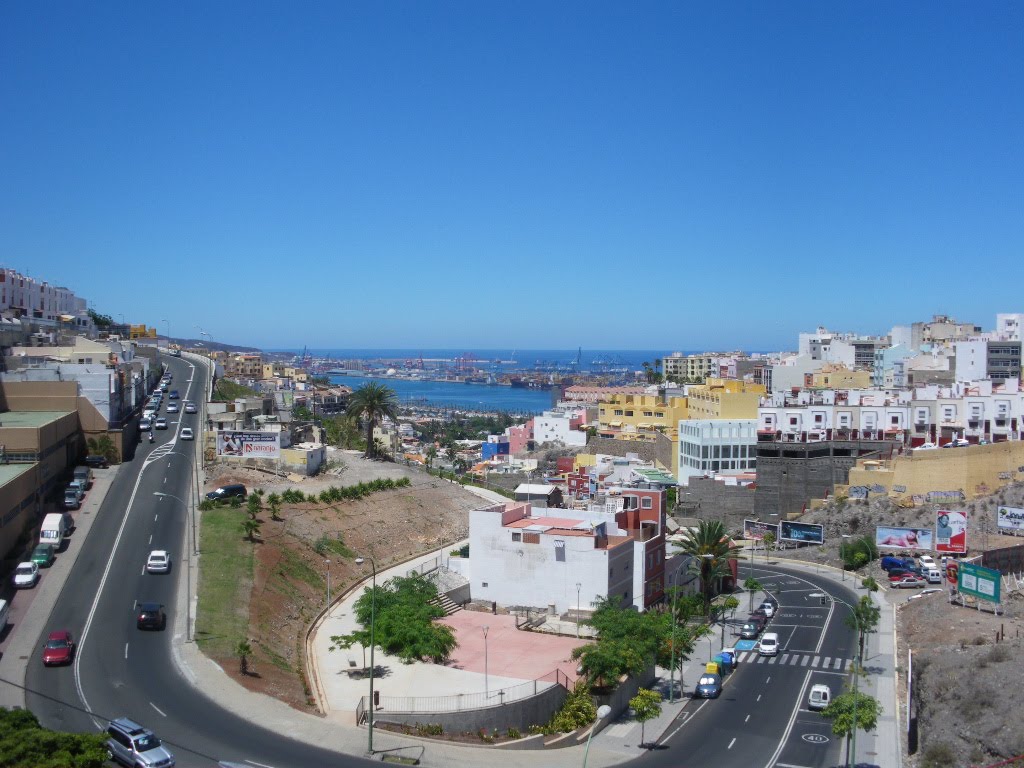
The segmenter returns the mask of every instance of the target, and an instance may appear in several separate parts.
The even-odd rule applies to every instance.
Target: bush
[[[939,742],[928,747],[924,750],[922,764],[922,768],[953,768],[956,764],[956,756],[954,751],[950,745],[944,742]]]
[[[518,729],[514,727],[509,727],[506,733],[506,737],[511,740],[516,740],[521,738],[521,733]]]
[[[201,511],[209,511],[215,508],[216,506],[215,502],[209,499],[205,499],[199,503],[198,508]]]
[[[590,692],[589,687],[584,681],[580,680],[576,684],[559,711],[555,713],[549,725],[553,732],[567,733],[588,725],[596,719],[597,713]]]
[[[421,736],[438,736],[443,735],[444,731],[442,724],[421,724],[417,723],[415,726],[416,733]]]

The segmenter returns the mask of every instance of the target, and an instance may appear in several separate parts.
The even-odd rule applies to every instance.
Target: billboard
[[[823,525],[785,521],[780,522],[780,540],[818,544],[822,544],[824,539],[823,530]]]
[[[1024,509],[1002,506],[997,507],[997,523],[999,528],[1004,529],[1009,529],[1015,531],[1024,531]]]
[[[962,554],[967,552],[967,519],[965,513],[956,511],[940,510],[936,512],[936,522],[935,537],[936,541],[935,552],[956,553]]]
[[[218,431],[216,439],[216,452],[218,456],[246,458],[280,458],[280,432],[272,432],[250,431],[245,432],[231,431]]]
[[[882,548],[917,550],[932,550],[932,531],[928,529],[895,527],[876,526],[876,534],[875,543],[877,547]]]
[[[962,593],[972,595],[980,599],[1000,603],[1001,575],[999,571],[980,566],[973,563],[961,562],[959,567],[958,590]]]
[[[747,539],[762,540],[765,534],[770,533],[775,536],[777,542],[779,539],[779,525],[775,523],[770,523],[752,520],[744,520],[743,529],[743,537]]]

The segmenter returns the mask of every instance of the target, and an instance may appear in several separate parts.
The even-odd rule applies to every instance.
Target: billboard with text
[[[936,514],[935,542],[935,552],[956,553],[962,554],[967,552],[967,518],[964,512],[945,510],[939,510]]]
[[[932,531],[928,529],[897,527],[876,526],[876,534],[875,543],[878,548],[885,548],[915,550],[932,550]]]
[[[744,520],[743,531],[743,537],[747,539],[762,540],[767,533],[772,533],[777,541],[779,540],[779,525],[775,523],[770,523],[752,520]]]
[[[823,525],[816,524],[802,523],[790,521],[782,521],[780,524],[780,539],[784,541],[801,542],[805,543],[822,544],[824,539],[823,529]]]
[[[216,452],[218,456],[244,458],[268,458],[275,459],[280,458],[280,432],[246,431],[218,431],[216,438]]]
[[[997,507],[997,524],[1000,529],[1024,532],[1024,509],[1002,506]]]

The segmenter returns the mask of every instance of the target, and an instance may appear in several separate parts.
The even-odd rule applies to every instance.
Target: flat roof
[[[36,463],[19,463],[17,464],[4,464],[0,465],[0,488],[36,466]]]
[[[0,414],[0,428],[37,428],[58,420],[75,411],[7,411]]]
[[[525,528],[538,527],[542,529],[555,527],[560,528],[572,528],[588,521],[579,519],[552,517],[528,517],[510,523],[505,526],[507,528]]]

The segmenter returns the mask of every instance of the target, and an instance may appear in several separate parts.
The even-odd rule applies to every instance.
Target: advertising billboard
[[[818,544],[822,544],[824,539],[823,530],[823,525],[785,521],[780,521],[780,540],[798,542]]]
[[[959,565],[958,590],[962,593],[972,595],[980,599],[996,603],[1000,602],[1001,584],[1001,575],[999,571],[980,566],[973,563],[963,562]]]
[[[268,458],[275,459],[280,457],[280,432],[241,431],[218,431],[216,438],[216,452],[218,456],[245,458]]]
[[[1024,509],[1002,506],[997,507],[997,523],[999,528],[1024,532]]]
[[[933,541],[932,531],[928,529],[895,527],[876,526],[876,534],[875,543],[878,548],[886,548],[914,550],[931,550]]]
[[[779,525],[774,523],[770,523],[752,520],[744,520],[743,529],[743,538],[748,539],[761,540],[768,533],[773,534],[778,542],[779,538]]]
[[[956,553],[962,554],[967,552],[967,519],[965,513],[956,511],[940,510],[936,512],[935,545],[935,552]]]

